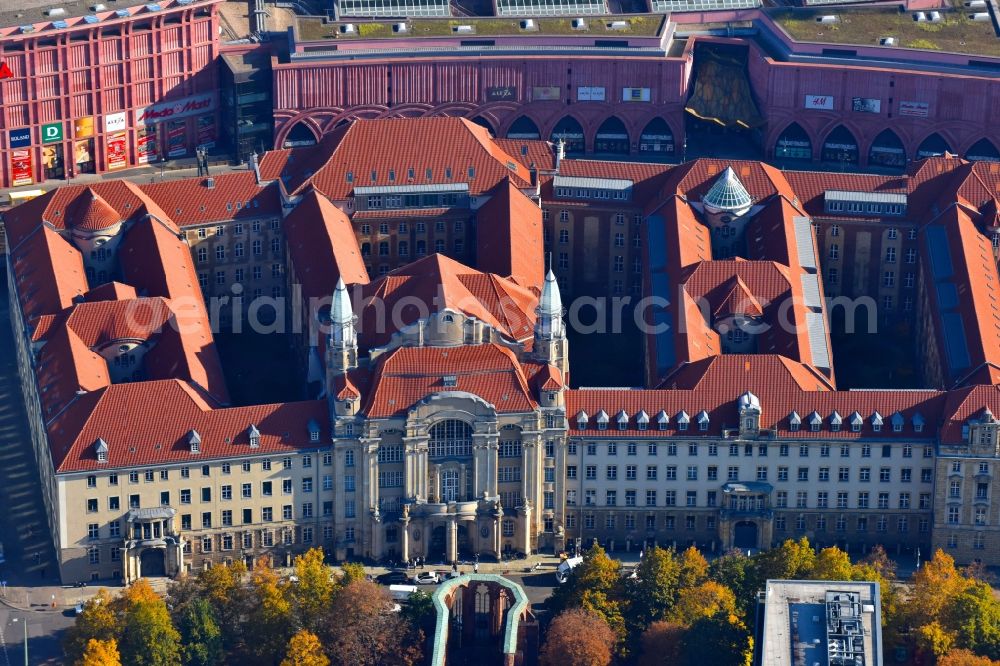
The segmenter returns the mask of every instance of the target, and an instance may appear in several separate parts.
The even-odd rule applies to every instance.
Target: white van
[[[405,601],[414,593],[418,591],[418,587],[414,585],[390,585],[389,590],[390,596],[397,601]]]
[[[556,573],[557,581],[561,584],[565,583],[568,578],[570,572],[577,566],[583,562],[583,557],[574,557],[564,560],[558,567]]]

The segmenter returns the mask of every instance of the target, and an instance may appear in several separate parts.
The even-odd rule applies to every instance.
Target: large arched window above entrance
[[[317,139],[312,130],[304,122],[298,122],[293,125],[285,139],[282,147],[285,148],[300,146],[307,146],[316,144]]]
[[[822,145],[821,162],[844,164],[857,164],[859,157],[858,142],[852,133],[844,125],[839,125],[830,132]]]
[[[902,142],[896,134],[890,129],[885,129],[875,138],[870,148],[868,159],[870,165],[898,168],[903,168],[906,164],[905,150]]]
[[[650,121],[645,127],[640,134],[639,148],[639,153],[656,153],[668,155],[674,153],[674,139],[672,131],[669,126],[663,118],[657,117]]]
[[[430,429],[429,450],[429,458],[434,459],[471,456],[472,434],[472,427],[462,421],[451,419],[436,424]]]
[[[777,159],[789,159],[810,160],[812,156],[811,140],[803,128],[798,123],[792,122],[779,136],[776,142],[774,154]]]
[[[552,130],[550,140],[553,142],[564,141],[566,153],[583,153],[585,148],[583,128],[577,120],[571,116],[566,116],[561,119]]]
[[[595,139],[595,152],[599,153],[622,154],[628,154],[629,150],[629,136],[626,128],[623,122],[615,116],[611,116],[603,122],[597,131]]]
[[[983,161],[1000,162],[1000,152],[990,140],[983,138],[978,141],[970,147],[966,154],[965,159],[972,161]]]
[[[507,138],[524,139],[530,139],[535,140],[540,139],[540,132],[536,123],[526,116],[519,116],[510,127],[507,133]]]
[[[924,140],[917,149],[916,158],[919,159],[942,155],[946,152],[950,153],[953,152],[946,140],[937,133],[933,133]]]

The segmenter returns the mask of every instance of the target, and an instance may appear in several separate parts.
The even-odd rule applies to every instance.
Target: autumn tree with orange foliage
[[[617,637],[605,621],[599,615],[580,609],[570,609],[559,614],[550,625],[546,641],[540,653],[540,665],[545,666],[606,666],[611,663],[612,656]]]
[[[334,595],[327,621],[321,634],[328,656],[334,665],[351,666],[407,666],[420,662],[422,655],[420,633],[399,613],[391,612],[393,602],[387,590],[379,585],[363,580],[356,580],[337,590]]]
[[[970,650],[962,649],[957,649],[949,652],[937,660],[937,666],[1000,666],[1000,661],[977,655]]]

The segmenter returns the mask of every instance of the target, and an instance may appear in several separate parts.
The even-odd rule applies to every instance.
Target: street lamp
[[[14,617],[11,622],[21,622],[23,626],[24,646],[24,665],[29,666],[28,640],[27,623],[26,617],[18,618]]]

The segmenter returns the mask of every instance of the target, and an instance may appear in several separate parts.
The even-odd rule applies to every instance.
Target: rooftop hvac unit
[[[356,30],[354,24],[344,24],[340,26],[340,34],[355,34]]]
[[[404,22],[394,24],[394,31],[397,33],[408,33],[408,25]]]
[[[90,7],[91,11],[95,12],[99,12],[106,11],[107,7],[103,4],[96,4]]]
[[[534,19],[524,19],[520,21],[520,26],[522,30],[532,30],[536,29],[536,25]]]
[[[879,45],[882,46],[892,47],[896,45],[896,37],[884,37],[879,39]]]
[[[46,15],[50,17],[61,16],[66,15],[66,9],[61,7],[56,7],[46,11]]]
[[[585,19],[581,18],[577,18],[572,20],[572,28],[576,30],[587,30],[587,23]],[[981,0],[979,1],[985,1]]]
[[[928,15],[928,20],[933,23],[941,22],[942,16],[940,12],[936,11],[931,11]]]
[[[624,30],[628,29],[628,23],[625,21],[613,21],[608,24],[608,29],[613,30]]]
[[[990,22],[990,14],[987,12],[978,12],[971,15],[971,20],[977,22]]]
[[[971,9],[987,9],[987,4],[986,0],[968,0],[965,4],[965,6]]]
[[[840,19],[835,15],[823,15],[816,18],[816,20],[818,23],[826,25],[836,23]]]
[[[458,25],[453,28],[454,32],[462,34],[467,34],[474,33],[474,27],[471,25],[465,24],[463,25]]]
[[[927,15],[923,12],[917,12],[913,14],[913,20],[916,22],[923,22],[927,21]]]

